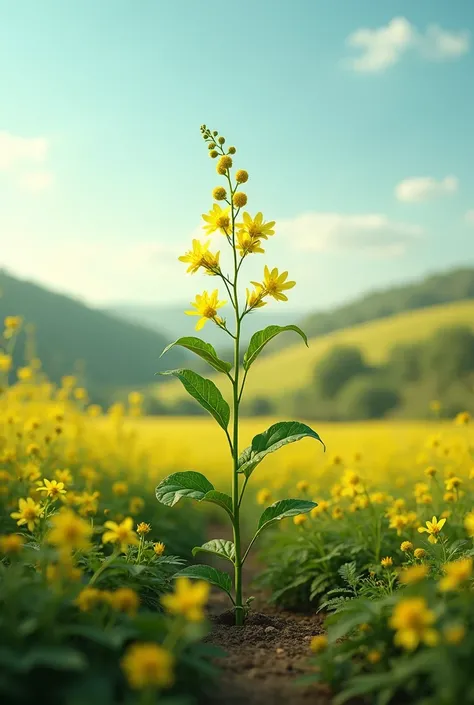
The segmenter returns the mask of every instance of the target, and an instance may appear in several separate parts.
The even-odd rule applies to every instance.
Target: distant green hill
[[[157,332],[91,308],[72,298],[52,292],[36,284],[13,277],[4,270],[0,270],[0,320],[9,315],[21,315],[27,323],[33,324],[35,328],[36,355],[42,360],[43,368],[50,379],[56,382],[63,376],[79,369],[92,396],[99,400],[108,400],[117,389],[145,386],[159,382],[161,378],[153,376],[157,371],[182,366],[187,356],[178,349],[169,352],[166,361],[159,356],[169,340]],[[24,331],[15,354],[15,364],[24,364],[25,335]]]
[[[402,313],[414,310],[463,300],[474,299],[474,268],[462,268],[429,276],[420,281],[369,293],[348,304],[339,307],[330,311],[313,313],[304,319],[301,324],[309,337],[313,337]]]

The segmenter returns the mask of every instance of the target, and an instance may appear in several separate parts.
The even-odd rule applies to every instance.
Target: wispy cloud
[[[359,55],[346,60],[346,65],[354,71],[370,73],[379,73],[399,62],[408,51],[413,51],[427,60],[434,61],[441,61],[455,59],[467,53],[470,48],[470,35],[467,30],[451,31],[434,24],[428,26],[424,32],[419,30],[404,17],[395,17],[386,25],[375,29],[367,28],[359,28],[347,38],[346,43],[352,49],[359,50]]]
[[[345,251],[350,250],[375,256],[391,257],[403,254],[408,247],[423,235],[424,231],[421,226],[393,221],[383,214],[350,214],[313,212],[299,215],[293,219],[278,222],[278,232],[290,242],[303,250],[322,251]]]
[[[408,178],[400,182],[395,188],[395,194],[398,200],[405,202],[411,202],[415,203],[433,200],[455,193],[457,191],[459,183],[457,177],[450,175],[439,181],[432,177],[418,177]]]
[[[52,186],[54,178],[52,173],[48,171],[30,171],[22,174],[18,180],[18,185],[24,190],[36,193],[44,191],[48,189]]]
[[[44,137],[27,138],[4,131],[0,131],[0,170],[7,171],[24,164],[29,164],[36,162],[42,162],[46,159],[49,148],[49,141]]]

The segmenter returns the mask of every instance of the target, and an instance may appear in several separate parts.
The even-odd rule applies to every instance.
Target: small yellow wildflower
[[[151,525],[147,523],[143,522],[140,522],[137,526],[136,531],[139,536],[143,536],[150,532],[151,530]]]
[[[271,500],[271,493],[268,489],[264,488],[261,488],[257,493],[257,502],[259,505],[263,505],[267,503]]]
[[[17,376],[20,381],[27,381],[31,380],[33,376],[33,372],[31,368],[27,366],[23,367],[21,367],[17,369]]]
[[[217,231],[221,232],[222,234],[227,235],[230,231],[231,226],[230,215],[230,206],[223,209],[217,204],[214,204],[208,214],[202,214],[202,218],[208,224],[203,226],[203,228],[206,232],[209,235]]]
[[[167,611],[173,614],[180,614],[190,621],[195,622],[199,622],[204,620],[204,613],[203,608],[207,601],[209,593],[209,584],[204,581],[197,581],[193,582],[187,578],[183,577],[176,580],[174,593],[165,595],[160,600]]]
[[[424,474],[428,477],[433,477],[436,475],[437,471],[437,469],[433,466],[429,466],[425,469]]]
[[[445,517],[438,521],[436,516],[433,516],[431,521],[426,521],[426,527],[419,527],[418,530],[419,534],[424,532],[429,534],[428,541],[433,544],[437,543],[438,539],[438,535],[442,529],[446,521]]]
[[[6,354],[0,353],[0,372],[9,372],[12,366],[12,358],[11,356]]]
[[[446,642],[452,645],[457,645],[463,641],[465,637],[466,633],[466,629],[464,625],[460,624],[454,624],[446,626],[443,630],[443,634]]]
[[[0,535],[0,552],[6,554],[15,554],[20,552],[25,542],[24,538],[18,534],[11,533],[7,535]]]
[[[136,643],[129,646],[121,661],[121,665],[130,686],[136,690],[152,690],[160,688],[169,688],[174,682],[174,666],[175,660],[172,653],[160,646],[154,643]]]
[[[434,612],[428,608],[425,598],[419,597],[411,597],[402,600],[397,604],[389,621],[389,626],[396,631],[394,639],[395,644],[409,651],[415,650],[421,642],[429,646],[435,646],[438,642],[438,634],[433,627],[436,618]]]
[[[307,515],[305,514],[300,514],[296,516],[294,516],[293,521],[296,526],[300,526],[304,524],[307,520]]]
[[[37,492],[45,492],[46,496],[50,498],[55,499],[62,495],[67,494],[63,482],[59,482],[56,480],[49,480],[45,478],[41,481],[38,482]]]
[[[93,530],[91,525],[86,521],[75,514],[75,512],[68,508],[63,508],[61,511],[51,517],[51,525],[52,527],[47,536],[48,542],[62,548],[67,548],[71,550],[80,550],[85,551],[90,548],[90,541]]]
[[[422,548],[416,548],[414,551],[414,556],[415,558],[420,560],[426,557],[426,550]]]
[[[371,650],[367,653],[367,660],[370,664],[374,665],[380,662],[382,655],[380,651],[375,649]]]
[[[225,305],[227,301],[219,301],[218,294],[218,290],[216,289],[210,294],[205,290],[202,295],[196,295],[196,300],[190,304],[197,310],[191,311],[185,311],[186,315],[196,316],[200,316],[200,320],[196,324],[196,330],[201,330],[207,321],[208,320],[213,320],[218,323],[217,313],[218,309]]]
[[[222,155],[218,161],[216,168],[217,173],[221,175],[225,175],[228,170],[232,168],[233,161],[231,157],[227,155]]]
[[[165,550],[165,544],[162,542],[158,542],[154,544],[153,548],[155,555],[159,556],[163,555],[163,554]]]
[[[451,490],[456,489],[464,482],[461,478],[454,476],[449,478],[445,481],[446,490],[449,491],[453,491]]]
[[[455,590],[468,580],[471,576],[473,568],[473,559],[470,557],[451,562],[444,565],[445,576],[439,581],[439,587],[441,591],[446,591]]]
[[[247,182],[248,178],[248,173],[246,170],[240,169],[235,174],[236,181],[241,184]]]
[[[264,281],[261,283],[252,281],[252,284],[257,287],[261,287],[264,291],[264,295],[268,295],[279,301],[288,301],[288,297],[282,292],[293,288],[297,283],[293,281],[286,281],[288,276],[288,272],[284,272],[280,274],[276,267],[271,270],[265,264],[264,273]]]
[[[429,573],[429,566],[426,564],[418,564],[409,567],[399,572],[398,578],[399,582],[406,585],[409,585],[417,583],[424,579]]]
[[[96,606],[102,601],[102,594],[100,590],[96,588],[90,587],[84,587],[80,592],[75,601],[75,605],[76,604],[80,611],[87,612],[94,608]]]
[[[464,518],[464,527],[467,533],[470,537],[474,538],[474,512],[468,512]]]
[[[119,497],[124,496],[128,493],[128,484],[125,482],[121,481],[117,481],[112,484],[112,491],[114,495]]]
[[[67,469],[59,469],[55,470],[55,479],[60,482],[61,482],[65,485],[69,485],[72,484],[73,480],[70,470],[66,468]]]
[[[457,414],[455,418],[455,424],[458,425],[467,425],[470,421],[471,417],[469,413],[470,412],[465,411]]]
[[[384,567],[389,567],[393,565],[393,561],[392,557],[388,556],[387,556],[381,559],[381,565]]]
[[[307,492],[307,491],[309,488],[309,484],[306,480],[302,480],[297,483],[296,487],[299,493],[300,492]]]
[[[206,270],[207,274],[215,275],[220,271],[219,266],[220,251],[215,254],[209,252],[209,242],[203,243],[196,239],[193,239],[192,244],[192,249],[185,253],[185,255],[178,257],[179,261],[190,264],[186,272],[192,274],[196,273],[199,269],[201,267]]]
[[[109,543],[119,544],[122,552],[126,551],[127,547],[130,545],[136,545],[139,543],[138,538],[133,529],[133,522],[132,518],[128,517],[119,524],[113,521],[109,521],[105,522],[104,527],[109,530],[104,532],[102,539],[103,543]]]
[[[403,541],[400,546],[401,551],[402,551],[406,553],[412,552],[414,548],[412,542],[408,541]]]
[[[137,612],[140,601],[136,592],[132,588],[122,587],[124,588],[119,588],[112,593],[111,598],[111,604],[113,608],[118,611],[133,615]]]
[[[234,194],[233,198],[233,202],[235,206],[235,207],[240,208],[244,207],[247,203],[248,197],[247,199],[247,195],[243,192],[238,191]]]
[[[253,290],[246,289],[246,300],[248,309],[260,308],[266,305],[266,302],[263,300],[264,292],[263,288],[260,285]]]
[[[225,200],[227,195],[226,189],[221,186],[217,186],[219,187],[214,188],[212,194],[214,199],[218,201]]]
[[[322,652],[327,648],[328,644],[328,639],[326,635],[317,635],[313,636],[310,642],[310,648],[313,653],[318,654]]]
[[[392,516],[389,524],[389,528],[397,529],[397,535],[400,536],[404,530],[408,525],[409,521],[407,516],[404,514],[397,514]]]
[[[18,502],[19,507],[18,511],[10,514],[12,518],[17,520],[17,525],[20,526],[26,525],[29,531],[32,532],[43,516],[44,512],[44,508],[39,504],[35,503],[31,497],[25,498],[20,498]]]

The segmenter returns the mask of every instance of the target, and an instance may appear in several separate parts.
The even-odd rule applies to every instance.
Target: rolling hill
[[[274,399],[303,388],[307,385],[311,378],[315,364],[330,347],[337,344],[356,345],[365,353],[369,362],[376,363],[382,362],[391,348],[398,343],[409,343],[424,340],[434,333],[438,328],[451,325],[465,325],[474,329],[474,301],[469,300],[401,313],[393,316],[347,328],[313,338],[309,342],[309,350],[300,342],[258,359],[254,364],[249,374],[245,395],[248,400],[263,397]],[[178,381],[154,391],[160,400],[171,405],[188,397]],[[222,376],[210,375],[220,386],[225,395],[228,391],[228,385]],[[290,338],[290,333],[283,334]]]
[[[34,336],[35,354],[42,360],[43,368],[50,379],[56,382],[64,375],[81,369],[81,382],[87,386],[92,397],[101,401],[110,397],[117,389],[148,386],[155,380],[154,373],[172,366],[181,366],[186,359],[186,354],[178,349],[170,351],[167,361],[159,357],[169,340],[157,332],[91,308],[72,298],[52,292],[39,285],[13,277],[5,271],[0,270],[0,320],[9,315],[21,315],[25,322],[34,326]],[[15,364],[24,364],[24,350],[25,332],[15,352]]]

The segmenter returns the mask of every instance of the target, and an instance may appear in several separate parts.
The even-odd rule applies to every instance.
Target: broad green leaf
[[[178,369],[159,373],[163,375],[171,375],[177,377],[182,383],[187,392],[200,403],[200,405],[210,413],[216,420],[221,427],[226,431],[230,417],[230,410],[229,406],[222,396],[221,392],[213,382],[190,370],[184,369]]]
[[[203,497],[202,497],[201,501],[205,501],[213,503],[218,505],[224,509],[230,516],[233,520],[233,513],[232,500],[230,496],[226,494],[216,490],[212,489]]]
[[[200,473],[192,471],[185,471],[171,474],[160,482],[155,491],[156,497],[159,502],[169,506],[174,506],[180,499],[185,497],[197,500],[202,500],[206,494],[214,489],[212,484],[208,481],[206,477]]]
[[[213,539],[198,547],[193,548],[192,552],[194,557],[199,552],[214,554],[227,559],[233,563],[235,558],[235,547],[233,542],[231,541],[220,539]]]
[[[271,426],[267,430],[253,438],[251,445],[242,451],[238,461],[238,472],[244,473],[246,477],[249,477],[258,464],[269,454],[274,452],[284,445],[298,441],[306,437],[313,438],[321,442],[324,448],[324,444],[318,434],[305,424],[295,421],[289,421],[287,422],[279,422]]]
[[[204,580],[220,588],[229,594],[232,588],[232,581],[229,574],[206,565],[191,565],[175,574],[175,577],[184,577]]]
[[[243,364],[244,369],[248,370],[267,343],[268,343],[279,334],[286,331],[294,331],[300,335],[308,347],[307,335],[296,325],[279,326],[277,325],[270,325],[264,329],[253,334],[250,341],[247,352],[245,354]]]
[[[284,499],[276,502],[264,510],[264,511],[260,518],[257,529],[257,534],[272,523],[284,518],[306,513],[310,511],[317,506],[317,503],[308,500],[296,499]]]
[[[226,373],[232,368],[232,364],[220,359],[212,345],[203,341],[199,338],[194,336],[185,336],[187,337],[182,337],[167,346],[163,351],[160,357],[162,356],[174,346],[180,346],[187,349],[206,361],[215,369],[221,372]]]

